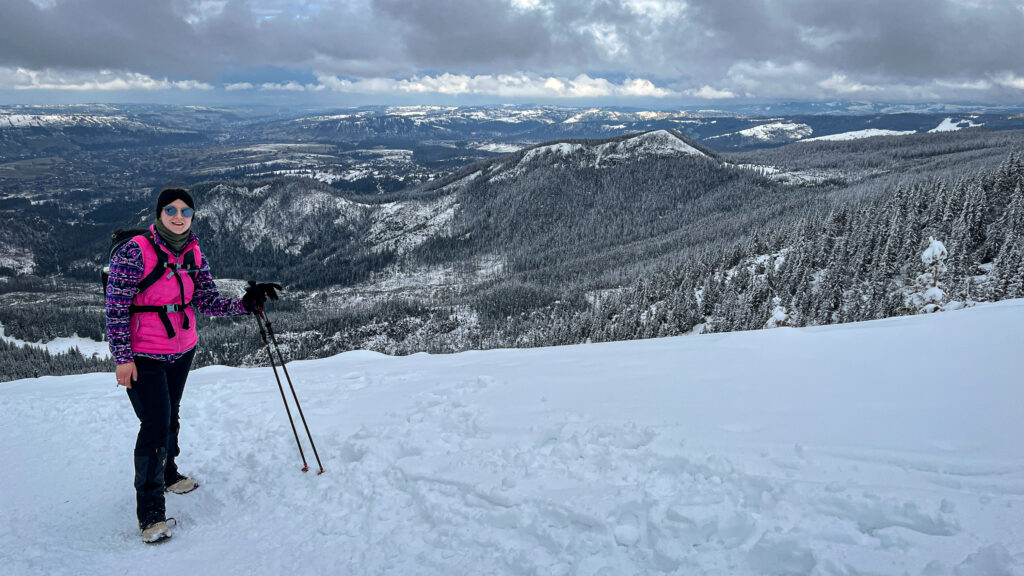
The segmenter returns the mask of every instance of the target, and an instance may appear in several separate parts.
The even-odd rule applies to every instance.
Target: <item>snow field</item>
[[[0,339],[18,346],[29,346],[47,350],[52,354],[64,353],[76,347],[86,357],[96,357],[101,358],[110,357],[109,345],[105,342],[98,342],[89,338],[80,337],[76,335],[69,337],[59,337],[46,342],[28,342],[6,335],[4,327],[0,323]]]
[[[360,351],[288,365],[327,473],[304,474],[271,369],[211,367],[192,372],[182,405],[181,468],[203,483],[192,495],[168,495],[168,513],[181,522],[172,541],[154,548],[140,544],[135,526],[131,455],[137,423],[127,399],[109,373],[0,383],[0,457],[8,465],[0,498],[0,551],[7,574],[135,573],[142,564],[154,574],[658,574],[783,575],[908,574],[930,576],[1024,574],[1024,465],[1020,341],[1024,301],[1018,300],[953,312],[832,327],[776,330],[567,347],[391,357]]]

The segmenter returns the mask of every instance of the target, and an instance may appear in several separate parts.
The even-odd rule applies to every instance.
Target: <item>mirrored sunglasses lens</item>
[[[194,216],[195,210],[191,208],[186,207],[181,210],[181,213],[184,218],[190,218]],[[166,215],[171,216],[175,216],[179,210],[174,206],[166,206],[163,210]]]

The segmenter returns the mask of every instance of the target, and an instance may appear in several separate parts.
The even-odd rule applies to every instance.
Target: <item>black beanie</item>
[[[186,190],[179,188],[169,188],[163,190],[160,194],[157,205],[156,212],[157,219],[159,219],[164,207],[179,199],[185,202],[188,207],[195,210],[194,202],[192,198]]]

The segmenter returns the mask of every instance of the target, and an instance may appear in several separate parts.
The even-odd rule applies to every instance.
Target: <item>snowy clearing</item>
[[[847,141],[867,138],[881,136],[894,136],[916,134],[915,130],[904,131],[880,129],[866,129],[862,130],[833,134],[800,140],[801,142],[824,141]]]
[[[48,342],[28,342],[6,335],[4,327],[0,324],[0,339],[18,346],[28,346],[46,350],[53,354],[63,353],[77,347],[80,353],[85,357],[102,358],[109,358],[111,354],[107,342],[98,342],[89,338],[74,336],[56,338]]]
[[[806,124],[789,122],[771,122],[735,132],[710,137],[706,140],[739,136],[763,142],[787,141],[805,139],[813,133],[813,128]]]
[[[955,120],[952,118],[947,118],[938,126],[928,131],[930,133],[944,132],[957,131],[966,128],[983,126],[983,123],[976,124],[971,119],[965,119]]]
[[[288,365],[327,472],[321,476],[299,473],[299,458],[270,368],[205,367],[192,373],[182,407],[182,470],[196,476],[203,486],[191,495],[168,495],[168,513],[180,521],[173,540],[156,547],[142,545],[135,527],[131,453],[138,421],[111,374],[41,378],[0,384],[0,455],[6,470],[0,498],[0,548],[5,574],[123,574],[261,574],[601,574],[822,575],[889,574],[928,576],[1023,574],[1024,554],[1024,420],[1020,416],[1024,299],[951,312],[821,328],[771,330],[553,348],[392,357],[362,351]]]

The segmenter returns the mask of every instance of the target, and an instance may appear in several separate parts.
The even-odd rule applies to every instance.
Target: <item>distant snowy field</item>
[[[193,372],[183,401],[182,468],[203,483],[198,492],[168,498],[168,513],[180,521],[174,539],[155,548],[141,544],[135,528],[131,454],[137,423],[126,397],[109,373],[0,383],[0,460],[5,465],[0,500],[0,553],[3,574],[102,574],[687,575],[1024,575],[1024,354],[1024,299],[953,312],[821,328],[774,330],[553,348],[389,357],[363,351],[289,365],[327,473],[304,475],[271,370],[210,367]]]
[[[0,339],[18,346],[28,346],[46,350],[53,354],[63,353],[77,347],[80,353],[86,357],[107,358],[111,357],[108,342],[98,342],[92,339],[75,336],[69,337],[59,337],[47,342],[28,342],[6,335],[4,327],[0,324]]]

